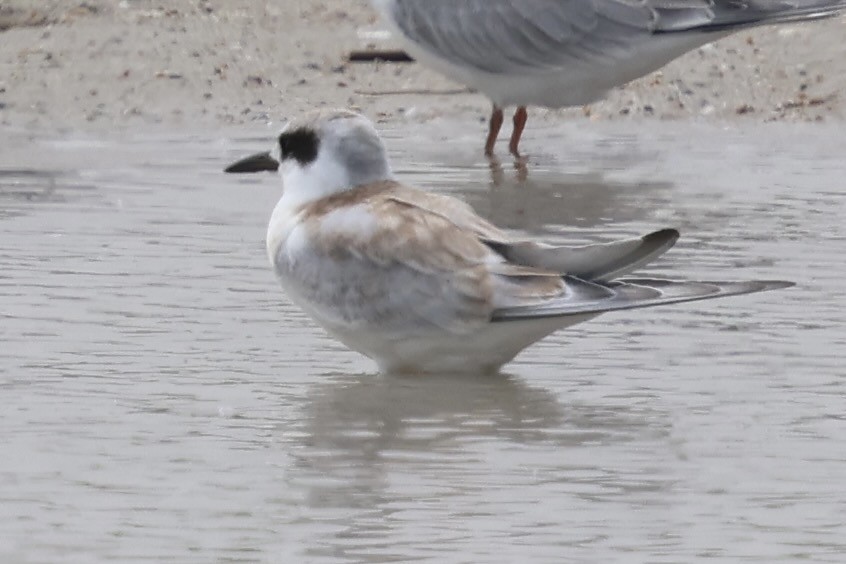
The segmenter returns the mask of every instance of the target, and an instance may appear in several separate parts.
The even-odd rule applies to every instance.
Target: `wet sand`
[[[282,118],[318,106],[353,106],[382,122],[424,122],[441,116],[479,122],[480,131],[490,108],[481,94],[440,95],[436,94],[371,95],[386,91],[453,90],[458,86],[417,64],[345,63],[347,52],[374,44],[389,48],[392,43],[374,43],[372,32],[382,27],[366,0],[206,1],[169,5],[145,0],[68,2],[57,0],[6,0],[0,8],[0,106],[0,124],[46,131],[60,129],[108,131],[164,126],[207,129],[227,124],[278,123]],[[560,111],[533,110],[530,123],[599,120],[638,120],[646,123],[661,119],[745,122],[843,120],[846,73],[846,19],[839,19],[745,32],[693,52],[657,73],[611,93],[607,100],[586,107]]]

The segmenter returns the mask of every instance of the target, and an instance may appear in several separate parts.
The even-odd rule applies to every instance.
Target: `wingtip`
[[[649,249],[648,254],[649,257],[648,262],[668,251],[675,245],[680,236],[680,232],[673,228],[665,228],[653,232],[646,235],[641,238],[641,245],[643,249]]]
[[[663,243],[672,241],[674,244],[680,236],[680,232],[674,228],[664,228],[648,234],[642,238],[644,242],[649,244],[656,243]]]
[[[766,291],[784,289],[796,286],[796,283],[791,281],[775,280],[763,280],[758,282],[762,285],[761,291]]]

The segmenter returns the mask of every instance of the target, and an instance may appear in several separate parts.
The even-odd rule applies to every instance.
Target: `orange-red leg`
[[[527,119],[527,111],[525,106],[519,106],[517,109],[513,117],[513,129],[509,145],[509,150],[515,157],[519,157],[520,155],[518,147]]]
[[[489,129],[485,147],[485,156],[493,156],[494,146],[503,122],[504,117],[502,108],[495,105],[494,104],[489,122]]]

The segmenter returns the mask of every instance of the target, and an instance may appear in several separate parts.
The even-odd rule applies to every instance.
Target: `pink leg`
[[[513,117],[513,130],[509,145],[509,151],[516,157],[521,157],[518,148],[519,142],[527,120],[527,111],[525,106],[519,106],[517,109]]]
[[[503,122],[503,109],[495,105],[494,104],[489,123],[489,130],[485,146],[485,156],[493,156],[494,146]]]

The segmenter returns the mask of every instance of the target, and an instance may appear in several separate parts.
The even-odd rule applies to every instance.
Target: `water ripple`
[[[704,304],[607,315],[533,346],[496,378],[392,378],[375,375],[369,362],[339,346],[289,304],[270,273],[263,247],[264,225],[280,190],[274,175],[235,178],[219,173],[225,163],[263,146],[253,134],[142,136],[129,140],[6,136],[0,158],[0,388],[4,402],[0,418],[0,556],[4,561],[309,562],[465,561],[470,562],[688,562],[705,557],[728,562],[839,562],[846,551],[843,418],[846,274],[841,132],[836,128],[775,125],[737,131],[694,125],[565,124],[536,132],[528,168],[478,159],[476,138],[440,125],[386,132],[398,175],[413,184],[462,197],[499,224],[556,241],[603,241],[673,224],[684,231],[677,248],[648,269],[649,274],[699,278],[784,278],[798,282],[791,290]]]

